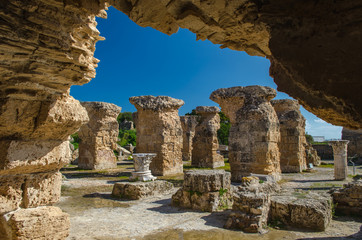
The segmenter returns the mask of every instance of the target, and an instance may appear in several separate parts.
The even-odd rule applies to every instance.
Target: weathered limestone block
[[[215,168],[219,167],[224,166],[224,160],[223,156],[217,153],[219,146],[217,135],[217,131],[220,127],[220,118],[218,113],[220,112],[219,107],[212,107],[198,106],[196,109],[196,113],[200,116],[199,123],[195,129],[195,135],[193,140],[192,159],[192,165],[195,166],[200,167]]]
[[[62,177],[61,173],[57,172],[42,173],[32,174],[20,174],[10,178],[11,175],[0,176],[0,199],[2,204],[0,204],[0,214],[16,210],[20,207],[25,208],[29,208],[41,206],[50,205],[55,203],[59,201],[61,190],[61,183]]]
[[[270,207],[271,194],[276,192],[280,189],[277,183],[269,175],[259,176],[265,180],[261,181],[258,177],[253,176],[249,177],[243,177],[241,185],[237,187],[235,185],[233,192],[233,203],[232,212],[229,216],[227,221],[224,227],[230,229],[239,229],[245,232],[252,233],[265,233],[267,230],[267,224]]]
[[[361,159],[362,157],[362,129],[356,130],[352,130],[344,127],[342,130],[342,140],[347,140],[349,141],[348,146],[348,157],[354,157],[354,155],[357,159]]]
[[[59,141],[55,140],[41,141],[5,140],[0,141],[0,151],[3,153],[0,157],[0,175],[32,173],[39,172],[52,171],[56,169],[60,169],[64,165],[69,163],[71,157],[71,153],[68,141]]]
[[[331,205],[332,201],[330,196],[318,194],[319,193],[295,192],[293,193],[282,193],[271,197],[270,217],[270,221],[280,221],[285,225],[309,230],[324,231],[328,226],[332,218],[332,212]]]
[[[135,200],[142,199],[158,195],[170,193],[170,192],[173,188],[173,184],[169,182],[157,180],[158,181],[142,182],[123,182],[115,183],[112,191],[112,195],[119,198]]]
[[[343,188],[338,189],[333,192],[332,195],[334,204],[336,207],[335,212],[336,210],[336,214],[362,216],[362,181],[360,180],[359,180],[355,182],[351,182],[347,184],[344,184]]]
[[[241,181],[242,177],[251,175],[251,173],[272,175],[276,179],[280,179],[280,155],[278,145],[280,140],[279,121],[274,109],[269,101],[276,96],[276,92],[273,88],[258,86],[248,86],[246,87],[235,87],[215,90],[210,96],[210,99],[218,103],[221,107],[223,112],[230,118],[231,124],[229,139],[229,159],[231,170],[232,181]]]
[[[21,209],[17,210],[6,214],[0,217],[0,233],[1,239],[18,239],[31,240],[35,239],[54,240],[52,239],[61,240],[65,239],[69,234],[69,229],[70,225],[69,216],[67,213],[62,212],[60,208],[56,207],[37,207],[39,208]]]
[[[172,197],[172,205],[184,208],[188,208],[201,211],[214,212],[232,208],[232,194],[230,182],[230,173],[226,172],[223,170],[192,170],[190,171],[186,171],[184,175],[184,180],[183,187],[176,192]]]
[[[350,142],[347,140],[340,140],[338,141],[331,141],[330,140],[329,145],[331,145],[333,149],[334,161],[334,176],[335,180],[344,180],[347,178],[348,174],[347,152],[347,144]]]
[[[282,173],[294,173],[301,172],[307,168],[306,164],[305,147],[306,142],[305,133],[305,119],[299,110],[300,108],[299,102],[295,100],[285,99],[280,100],[272,100],[271,103],[275,110],[279,119],[280,127],[281,139],[278,145],[280,153],[280,165]]]
[[[119,131],[119,126],[117,120],[117,118],[122,108],[110,103],[98,102],[82,102],[81,104],[85,107],[88,113],[90,120],[87,124],[81,127],[78,133],[81,140],[79,144],[79,157],[78,164],[79,168],[88,169],[102,169],[115,168],[117,159],[112,150],[117,150],[117,143]]]
[[[137,108],[137,117],[134,118],[137,129],[137,146],[136,151],[139,153],[156,153],[157,155],[150,164],[150,169],[154,175],[170,175],[184,172],[183,171],[182,152],[182,129],[180,119],[178,115],[178,110],[184,103],[182,100],[176,99],[166,96],[141,96],[137,97],[132,97],[128,100]]]
[[[318,155],[316,149],[314,149],[312,145],[308,143],[306,143],[305,148],[306,156],[306,160],[307,164],[308,164],[312,163],[314,167],[315,166],[319,166],[321,163],[321,159]]]
[[[198,122],[198,116],[181,116],[180,119],[183,132],[183,140],[182,153],[182,157],[183,161],[191,161],[192,157],[193,137],[194,139],[195,132],[195,128]]]

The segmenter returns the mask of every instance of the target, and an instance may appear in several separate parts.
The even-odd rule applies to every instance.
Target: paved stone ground
[[[110,194],[114,182],[125,181],[130,172],[131,166],[129,162],[123,162],[118,169],[100,172],[90,171],[76,171],[69,169],[63,172],[66,177],[63,182],[62,196],[58,206],[70,214],[71,226],[69,239],[97,239],[101,240],[120,239],[247,239],[362,239],[362,218],[336,217],[325,232],[303,232],[291,229],[285,230],[279,230],[272,227],[266,235],[250,234],[245,234],[241,232],[226,230],[222,228],[226,220],[228,213],[206,213],[182,210],[170,206],[170,199],[172,194],[154,197],[146,200],[124,201],[112,198]],[[339,187],[349,181],[333,181],[333,168],[322,168],[318,167],[314,173],[284,174],[281,183],[283,188],[308,190],[313,191],[328,191],[332,186]],[[170,177],[170,181],[179,184],[183,175]],[[362,174],[362,167],[357,167],[357,173]]]

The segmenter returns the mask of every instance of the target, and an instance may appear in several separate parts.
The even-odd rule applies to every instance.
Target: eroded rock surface
[[[319,166],[321,163],[321,157],[317,155],[319,154],[317,152],[310,143],[308,143],[305,145],[306,157],[306,163],[309,164],[313,164],[313,166]]]
[[[191,161],[192,157],[193,140],[195,133],[195,128],[198,123],[198,116],[181,116],[180,119],[183,132],[183,138],[182,157],[183,161]]]
[[[200,117],[197,125],[195,129],[195,135],[193,140],[192,159],[192,166],[200,167],[213,168],[224,166],[224,160],[223,156],[217,153],[219,146],[217,131],[220,127],[220,118],[218,113],[220,112],[219,107],[210,107],[200,106],[196,108],[196,112]]]
[[[82,102],[81,104],[86,108],[90,121],[81,127],[78,133],[81,140],[79,144],[79,152],[78,167],[84,169],[103,169],[116,168],[117,164],[117,159],[114,154],[114,150],[117,150],[117,143],[119,131],[119,125],[117,121],[117,117],[121,111],[121,108],[111,103],[97,102]]]
[[[150,169],[154,175],[167,175],[181,173],[183,172],[182,151],[182,135],[183,133],[180,120],[178,113],[178,109],[185,103],[182,100],[176,99],[166,96],[141,96],[137,97],[132,97],[128,100],[137,108],[137,115],[134,119],[137,127],[137,140],[136,149],[137,153],[156,153],[157,155],[150,164]]]
[[[335,205],[336,209],[335,210],[337,214],[348,215],[362,216],[362,180],[357,180],[359,181],[352,182],[344,185],[343,188],[337,190],[332,193],[333,201]]]
[[[305,147],[306,143],[305,132],[305,119],[299,110],[300,106],[296,100],[284,99],[280,100],[272,100],[271,103],[275,110],[279,119],[281,139],[278,145],[280,153],[280,167],[282,172],[286,173],[297,172],[301,172],[307,168],[306,164]]]
[[[280,155],[278,147],[278,143],[280,140],[279,121],[274,109],[269,101],[276,96],[276,92],[273,88],[258,86],[249,86],[247,87],[235,87],[215,90],[210,96],[210,99],[216,102],[220,105],[223,112],[230,118],[231,124],[229,139],[229,159],[233,181],[241,181],[242,177],[251,175],[251,173],[273,175],[276,179],[280,179]]]
[[[176,192],[172,197],[172,205],[184,208],[188,208],[201,211],[214,212],[230,209],[232,205],[232,195],[230,177],[230,173],[226,172],[223,170],[191,170],[184,173],[184,180],[183,187]]]
[[[332,202],[331,197],[329,196],[311,192],[312,193],[300,191],[302,192],[281,193],[273,196],[271,198],[270,217],[270,221],[278,221],[282,222],[285,226],[290,226],[302,229],[306,229],[318,231],[324,231],[328,226],[331,220],[332,216],[332,208],[331,210]]]

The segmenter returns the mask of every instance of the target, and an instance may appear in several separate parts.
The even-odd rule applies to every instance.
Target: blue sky
[[[270,62],[266,58],[249,56],[244,52],[235,51],[228,49],[222,49],[208,41],[196,41],[196,35],[186,29],[181,29],[175,34],[169,36],[151,28],[143,28],[134,23],[124,14],[111,7],[108,12],[108,19],[98,19],[98,28],[105,40],[97,43],[95,57],[101,60],[98,66],[96,78],[89,83],[82,86],[73,86],[70,94],[80,101],[100,101],[113,103],[122,107],[122,111],[137,111],[128,101],[130,96],[151,95],[165,95],[184,100],[185,104],[180,110],[180,115],[187,113],[197,106],[219,106],[214,102],[209,100],[209,96],[215,89],[237,86],[259,85],[272,87],[276,89],[276,85],[269,75]],[[307,120],[306,131],[311,135],[326,136],[326,138],[340,138],[341,132],[341,127],[336,127],[325,122],[302,108],[302,112]],[[276,99],[290,98],[286,93],[278,92]]]

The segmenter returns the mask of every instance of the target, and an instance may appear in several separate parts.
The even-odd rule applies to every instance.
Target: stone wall
[[[192,150],[193,140],[195,133],[195,128],[198,122],[198,116],[181,116],[180,119],[183,132],[183,140],[182,153],[182,157],[183,161],[191,161],[192,155]]]
[[[312,147],[316,150],[319,157],[323,160],[333,160],[333,150],[331,146],[327,145],[317,144],[313,144]]]
[[[342,140],[349,140],[348,147],[348,157],[352,157],[356,156],[357,159],[361,159],[362,157],[362,129],[356,130],[352,130],[345,128],[343,128],[342,131]]]
[[[223,112],[230,118],[231,124],[229,139],[229,159],[233,181],[240,181],[242,177],[250,175],[252,173],[273,175],[276,179],[280,179],[280,155],[278,147],[278,143],[280,140],[279,121],[274,109],[269,101],[276,96],[276,92],[273,88],[258,86],[249,86],[247,87],[235,87],[223,89],[218,89],[211,94],[210,99],[218,103],[221,107]]]
[[[137,153],[156,153],[157,155],[150,164],[150,169],[154,175],[167,175],[181,173],[183,172],[182,151],[182,135],[183,133],[180,120],[178,113],[178,109],[185,103],[181,100],[165,96],[140,96],[138,97],[131,97],[130,102],[136,107],[137,111],[136,117],[134,118],[137,129],[137,138],[136,149]]]
[[[82,106],[86,108],[90,121],[81,127],[78,133],[80,138],[79,149],[78,167],[82,169],[100,169],[117,168],[117,159],[113,151],[117,149],[117,144],[119,132],[119,125],[117,121],[117,117],[121,111],[121,108],[111,103],[97,102],[81,102]]]
[[[213,168],[224,166],[224,160],[223,156],[217,153],[219,146],[217,131],[220,127],[220,118],[218,113],[220,112],[219,107],[212,107],[198,106],[196,109],[196,113],[200,116],[199,123],[195,129],[195,135],[193,140],[192,159],[192,166],[200,167]]]
[[[0,136],[1,142],[0,146],[2,154],[0,158],[0,216],[1,226],[0,235],[6,239],[35,239],[45,236],[49,239],[65,239],[68,234],[69,222],[68,214],[64,213],[58,208],[48,206],[57,202],[60,196],[61,176],[59,169],[70,161],[70,151],[68,137],[89,120],[86,111],[79,102],[68,95],[71,85],[87,83],[94,75],[98,60],[93,57],[96,42],[101,39],[96,28],[95,15],[104,16],[105,3],[99,3],[91,5],[85,2],[32,0],[26,1],[9,0],[0,2],[0,18],[2,23],[0,27],[1,54],[0,63]]]
[[[271,102],[276,112],[279,119],[280,127],[281,139],[278,145],[280,153],[280,163],[281,171],[285,173],[297,172],[301,172],[307,168],[306,163],[306,158],[305,147],[306,143],[305,132],[305,119],[299,110],[300,106],[296,100],[284,99],[280,100],[272,100]]]

